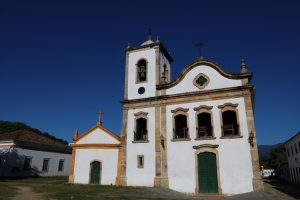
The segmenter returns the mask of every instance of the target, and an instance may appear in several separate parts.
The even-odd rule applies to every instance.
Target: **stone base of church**
[[[120,176],[122,177],[117,177],[116,180],[116,185],[127,186],[127,176]]]
[[[161,187],[169,188],[169,182],[168,177],[155,177],[154,180],[154,186]]]
[[[69,175],[69,181],[67,182],[71,183],[74,183],[74,175]]]
[[[263,182],[261,178],[253,178],[253,190],[256,191],[264,191],[264,186]]]

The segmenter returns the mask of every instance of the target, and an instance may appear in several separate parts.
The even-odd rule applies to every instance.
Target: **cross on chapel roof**
[[[102,115],[105,114],[101,111],[100,111],[96,114],[98,114],[98,120],[97,124],[102,126],[102,121],[101,118],[102,120]]]

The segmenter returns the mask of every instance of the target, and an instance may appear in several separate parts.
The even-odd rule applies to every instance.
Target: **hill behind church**
[[[60,142],[64,144],[68,145],[68,142],[62,139],[56,138],[56,137],[52,135],[47,132],[43,132],[36,128],[34,128],[24,123],[20,122],[1,121],[0,121],[0,134],[7,133],[8,133],[21,130],[24,131],[31,131],[35,133],[39,134],[55,141]]]

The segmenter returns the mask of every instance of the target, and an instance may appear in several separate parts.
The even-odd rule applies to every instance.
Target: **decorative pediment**
[[[141,116],[147,116],[148,114],[148,112],[144,112],[140,111],[141,112],[134,113],[135,118],[136,117]]]
[[[202,144],[200,145],[193,146],[193,149],[210,148],[217,148],[220,146],[218,145],[206,144]]]
[[[188,112],[189,109],[188,108],[184,108],[181,107],[177,108],[173,110],[170,111],[173,113],[175,113],[180,111],[184,112]]]
[[[229,73],[225,71],[224,70],[220,65],[211,61],[205,60],[196,60],[195,62],[185,67],[178,77],[178,78],[171,82],[169,83],[156,85],[158,90],[164,89],[168,89],[178,84],[188,73],[188,72],[197,67],[201,65],[209,66],[217,71],[223,76],[229,79],[238,80],[244,79],[246,78],[250,81],[252,77],[252,72],[240,73],[239,74]]]
[[[108,143],[115,144],[120,144],[121,140],[119,136],[116,135],[99,124],[97,124],[90,129],[79,136],[78,135],[75,141],[74,139],[74,143],[79,144],[87,144],[94,143],[95,141],[108,144]],[[77,134],[77,131],[76,132]]]
[[[195,106],[194,111],[198,111],[202,109],[210,110],[214,107],[212,106],[201,105],[201,106],[196,107]]]
[[[226,103],[222,105],[217,106],[219,107],[217,108],[223,109],[223,108],[228,106],[229,107],[237,107],[238,105],[239,104]]]

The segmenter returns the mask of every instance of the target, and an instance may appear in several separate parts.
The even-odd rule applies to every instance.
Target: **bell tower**
[[[155,42],[154,42],[150,33],[147,41],[143,42],[140,46],[134,47],[128,46],[125,51],[126,53],[125,80],[124,100],[138,99],[152,97],[160,95],[156,89],[156,85],[164,84],[170,82],[171,78],[171,64],[173,60],[172,58],[158,38]]]

